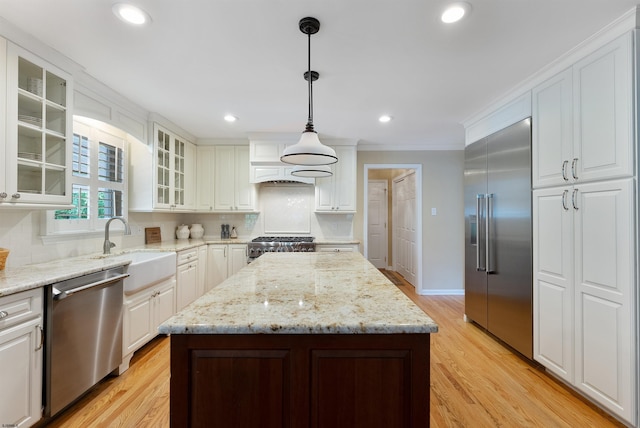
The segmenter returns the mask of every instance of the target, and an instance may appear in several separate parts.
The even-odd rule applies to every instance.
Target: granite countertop
[[[171,240],[118,250],[112,250],[112,255],[104,255],[100,253],[95,253],[81,256],[69,257],[53,261],[17,267],[8,267],[0,272],[0,297],[44,286],[68,279],[120,266],[128,265],[131,261],[127,254],[143,251],[166,251],[177,252],[208,244],[246,244],[252,240],[246,238],[230,239],[223,239],[206,236],[202,239]],[[342,244],[351,243],[359,243],[359,241],[322,241],[318,243]]]
[[[369,334],[436,333],[438,325],[358,252],[328,253],[275,253],[265,254],[159,326],[159,332],[167,334]]]

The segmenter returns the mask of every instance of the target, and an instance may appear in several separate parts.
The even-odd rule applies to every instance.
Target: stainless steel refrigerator
[[[525,119],[466,147],[465,152],[465,305],[465,316],[486,329],[492,334],[528,358],[532,359],[532,324],[532,228],[531,213],[532,209],[531,176],[531,132],[530,119]]]

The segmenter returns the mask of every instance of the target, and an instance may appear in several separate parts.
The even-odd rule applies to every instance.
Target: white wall
[[[399,152],[379,151],[359,151],[357,158],[357,213],[354,219],[354,238],[363,241],[364,185],[364,164],[422,164],[422,189],[423,233],[422,240],[423,250],[422,271],[423,275],[422,288],[423,292],[461,292],[464,287],[464,228],[463,197],[464,151],[403,151]],[[431,216],[431,207],[437,208],[437,216]]]

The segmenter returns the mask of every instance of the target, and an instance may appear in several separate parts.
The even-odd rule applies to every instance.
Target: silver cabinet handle
[[[566,181],[568,181],[569,180],[567,175],[566,173],[566,169],[568,165],[568,160],[564,160],[562,166],[562,178]]]
[[[12,198],[15,199],[20,199],[21,196],[20,193],[14,193],[13,195],[12,193]]]
[[[9,316],[8,312],[4,311],[0,311],[0,319],[3,319]]]
[[[576,202],[576,196],[578,192],[578,189],[574,189],[572,193],[572,203],[574,210],[578,210],[579,209]]]
[[[37,351],[43,348],[44,342],[44,333],[43,328],[41,325],[37,325],[36,327],[36,331],[38,331],[39,329],[40,335],[40,342],[38,346],[38,347],[35,348],[35,351]]]
[[[573,178],[577,181],[578,177],[576,173],[576,169],[578,160],[578,158],[574,158],[572,162],[572,164],[571,169]]]
[[[564,190],[563,192],[562,199],[562,205],[564,210],[566,211],[570,210],[569,209],[567,205],[567,202],[568,190]]]
[[[0,198],[4,199],[9,195],[6,192],[0,192]]]
[[[487,194],[486,197],[486,237],[485,241],[486,247],[485,249],[486,253],[486,273],[488,274],[493,272],[493,269],[491,268],[490,247],[491,225],[491,214],[492,206],[493,194]]]
[[[224,247],[224,251],[223,253],[225,259],[227,256],[227,246]]]

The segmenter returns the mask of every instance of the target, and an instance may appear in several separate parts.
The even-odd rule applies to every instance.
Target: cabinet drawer
[[[34,289],[0,298],[0,330],[5,328],[10,327],[37,317],[41,315],[43,310],[43,288]]]
[[[198,248],[194,248],[187,250],[181,251],[177,253],[177,265],[181,265],[198,259]]]

